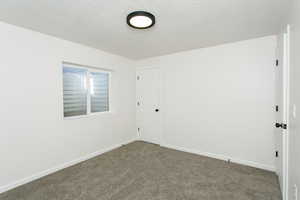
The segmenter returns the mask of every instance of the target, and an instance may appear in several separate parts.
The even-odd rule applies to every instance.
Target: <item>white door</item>
[[[275,74],[276,88],[275,92],[276,98],[276,106],[275,110],[276,110],[275,134],[276,154],[276,171],[279,178],[280,185],[283,195],[283,199],[286,199],[287,179],[287,173],[288,167],[287,169],[288,143],[288,98],[288,84],[289,80],[288,63],[288,35],[289,34],[285,33],[278,36],[277,47],[277,65],[275,69]]]
[[[276,70],[275,74],[276,88],[275,92],[276,98],[276,122],[277,126],[282,125],[283,121],[283,104],[284,106],[283,101],[284,101],[283,96],[283,63],[283,52],[284,44],[283,35],[279,35],[278,37],[277,46],[277,65],[275,69]],[[282,180],[283,174],[282,172],[283,168],[283,130],[285,130],[281,127],[275,127],[276,157],[276,170],[278,175],[281,188],[282,188],[283,182],[283,178]]]
[[[161,74],[159,68],[151,68],[149,69],[137,70],[137,124],[138,128],[139,138],[144,141],[157,144],[161,144],[162,136],[162,125],[161,102]]]

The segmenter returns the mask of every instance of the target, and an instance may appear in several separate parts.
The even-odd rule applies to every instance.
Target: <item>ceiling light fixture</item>
[[[152,14],[148,12],[144,11],[137,11],[130,13],[127,17],[127,24],[131,27],[137,29],[147,29],[151,27],[155,24],[155,16]]]

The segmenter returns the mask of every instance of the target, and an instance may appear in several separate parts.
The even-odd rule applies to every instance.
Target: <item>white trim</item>
[[[74,120],[78,119],[87,118],[98,116],[109,114],[113,114],[115,112],[111,111],[106,111],[102,112],[99,112],[91,113],[87,115],[80,115],[76,116],[64,117],[64,120]]]
[[[203,152],[199,150],[190,149],[173,145],[167,144],[163,144],[160,146],[172,149],[189,153],[191,153],[208,157],[226,161],[230,160],[230,162],[253,167],[270,171],[275,172],[276,169],[275,166],[267,165],[251,161],[234,158],[232,157],[219,154],[215,154],[206,152]]]
[[[16,181],[0,187],[0,194],[9,190],[13,189],[17,187],[33,181],[48,175],[77,164],[87,160],[105,153],[109,151],[113,150],[122,146],[130,143],[136,141],[136,138],[134,138],[132,139],[120,144],[112,145],[112,146],[86,155],[76,159],[62,164],[52,168],[42,171],[30,176]]]
[[[138,122],[139,122],[138,119],[138,104],[139,100],[137,90],[138,92],[138,86],[137,88],[138,84],[137,82],[138,80],[138,76],[140,79],[139,75],[140,76],[137,70],[135,72],[135,98],[136,103],[135,101],[135,114],[136,128],[136,132],[137,140],[140,140],[141,139],[141,135],[140,128]]]
[[[286,130],[283,131],[283,173],[282,177],[283,179],[283,185],[282,192],[283,200],[288,200],[288,190],[289,186],[288,181],[288,172],[289,166],[288,168],[289,158],[289,118],[290,96],[290,84],[289,86],[290,78],[290,27],[288,24],[284,33],[284,54],[283,77],[284,81],[283,85],[284,89],[284,107],[284,114],[283,112],[284,118],[283,116],[284,123],[288,125]]]
[[[149,65],[151,66],[144,66],[136,67],[136,71],[140,71],[150,69],[160,69],[161,71],[162,67],[153,65],[154,66]]]
[[[86,103],[87,108],[86,106],[87,110],[87,114],[85,115],[90,115],[91,113],[91,71],[90,73],[89,69],[87,69],[86,76],[86,84],[85,82],[86,86],[87,93],[86,97],[87,105]]]
[[[88,69],[102,72],[112,72],[115,71],[109,68],[101,68],[92,66],[86,65],[75,63],[64,61],[62,61],[62,64],[70,67],[75,67],[83,69],[87,69],[88,67]]]

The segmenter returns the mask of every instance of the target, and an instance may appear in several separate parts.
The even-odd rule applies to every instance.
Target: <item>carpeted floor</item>
[[[0,195],[0,200],[280,200],[281,198],[277,178],[274,173],[258,169],[236,164],[230,164],[223,161],[160,147],[161,146],[140,142],[135,142],[112,151],[69,168],[65,169],[53,174]]]

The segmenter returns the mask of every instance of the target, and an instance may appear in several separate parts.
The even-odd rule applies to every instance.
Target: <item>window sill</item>
[[[67,117],[63,117],[64,120],[74,120],[78,119],[87,118],[98,116],[110,114],[114,113],[111,111],[104,111],[106,112],[102,112],[90,113],[86,115],[73,116]]]

